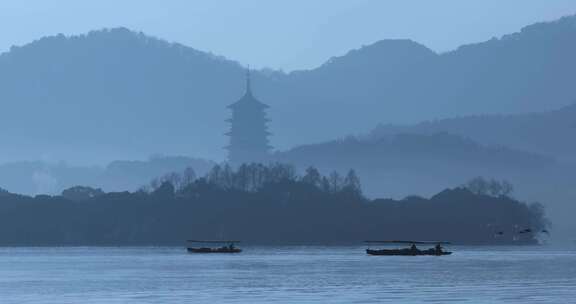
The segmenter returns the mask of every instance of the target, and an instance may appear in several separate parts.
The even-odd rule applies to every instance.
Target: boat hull
[[[448,251],[444,251],[438,252],[432,249],[426,250],[422,250],[400,249],[381,249],[377,250],[373,249],[366,249],[366,253],[369,255],[386,256],[439,256],[450,255],[453,253]]]
[[[242,250],[238,248],[232,248],[234,249],[226,248],[190,248],[190,247],[186,250],[190,253],[238,253],[242,252]]]

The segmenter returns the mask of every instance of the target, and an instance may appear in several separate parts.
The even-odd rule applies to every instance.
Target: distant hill
[[[399,197],[413,193],[428,195],[433,193],[435,188],[461,183],[475,176],[492,176],[509,179],[516,181],[517,177],[538,170],[546,170],[557,167],[555,159],[531,153],[500,147],[483,146],[471,140],[459,136],[446,133],[439,133],[430,135],[410,134],[401,134],[376,140],[361,140],[352,137],[345,139],[316,144],[300,146],[290,150],[276,154],[275,159],[281,162],[294,164],[302,168],[313,165],[324,171],[329,170],[343,171],[352,168],[357,170],[363,181],[368,194],[372,196],[390,196]]]
[[[178,44],[170,43],[122,28],[90,32],[85,35],[69,37],[61,35],[44,38],[0,55],[0,127],[2,131],[2,160],[35,159],[42,155],[74,161],[126,159],[143,158],[158,152],[174,155],[194,155],[198,157],[222,159],[224,154],[226,123],[229,113],[225,107],[243,94],[244,70],[239,63]],[[299,144],[318,142],[346,134],[364,132],[380,122],[413,122],[429,119],[486,113],[515,113],[550,110],[564,106],[576,99],[572,78],[576,65],[576,17],[570,16],[554,22],[531,25],[516,33],[481,43],[468,45],[448,53],[438,54],[415,42],[404,40],[384,40],[331,59],[316,69],[286,73],[270,71],[253,72],[255,95],[270,106],[272,144],[283,149]]]
[[[196,174],[203,175],[214,166],[214,162],[186,157],[155,156],[145,161],[114,161],[105,166],[77,166],[64,163],[51,163],[39,161],[15,162],[0,165],[0,187],[15,193],[30,195],[41,194],[56,194],[67,188],[78,185],[97,187],[107,191],[134,191],[147,184],[153,179],[177,171],[181,171],[187,168],[192,168]]]
[[[107,161],[122,158],[130,159],[146,157],[154,153],[167,152],[174,154],[206,154],[220,147],[227,113],[223,105],[232,101],[241,94],[244,72],[239,64],[177,44],[173,44],[122,28],[90,32],[86,35],[70,37],[61,35],[44,38],[22,47],[15,47],[0,56],[0,96],[3,106],[0,122],[2,129],[11,131],[3,134],[4,155],[30,151],[60,156],[64,159],[75,161],[80,152],[84,159]],[[27,159],[36,159],[39,155],[29,155]],[[212,150],[201,150],[208,145]]]
[[[471,116],[429,121],[412,125],[403,125],[383,124],[378,126],[370,133],[369,137],[375,140],[405,133],[424,134],[432,134],[443,132],[467,137],[486,145],[504,146],[551,156],[561,160],[576,163],[576,141],[572,140],[576,134],[576,104],[557,110],[537,113],[510,115],[491,115]]]

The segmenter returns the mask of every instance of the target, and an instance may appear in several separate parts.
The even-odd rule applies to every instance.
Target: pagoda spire
[[[248,64],[246,71],[246,94],[252,94],[251,81],[251,72],[250,67]]]

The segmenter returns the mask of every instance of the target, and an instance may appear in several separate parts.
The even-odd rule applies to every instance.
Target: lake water
[[[212,255],[188,254],[181,248],[81,248],[0,248],[0,303],[252,303],[576,303],[576,248],[559,249],[544,247],[452,247],[455,255],[442,257],[377,257],[364,255],[364,247],[245,247],[245,252],[237,255]]]

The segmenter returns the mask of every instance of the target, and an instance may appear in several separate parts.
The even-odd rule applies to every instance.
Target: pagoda
[[[229,145],[225,148],[228,150],[228,161],[233,165],[239,165],[245,163],[263,162],[268,159],[271,148],[268,138],[269,134],[267,126],[266,110],[270,107],[256,99],[252,93],[250,71],[247,69],[246,82],[246,91],[244,95],[241,99],[227,107],[232,110],[232,117],[227,120],[231,125],[230,131],[226,135],[230,137]]]

